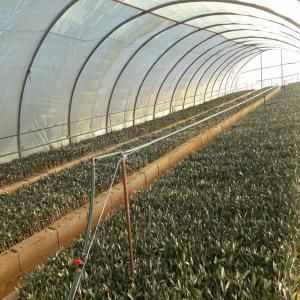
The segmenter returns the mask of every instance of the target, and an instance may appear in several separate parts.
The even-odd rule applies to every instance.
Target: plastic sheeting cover
[[[233,86],[236,71],[250,58],[265,50],[283,48],[300,54],[300,30],[299,1],[289,0],[283,5],[276,1],[198,1],[128,0],[124,1],[110,0],[72,0],[50,1],[28,0],[0,0],[0,162],[61,146],[150,119],[215,97],[219,94],[218,90]],[[28,73],[25,72],[32,60],[32,65]]]

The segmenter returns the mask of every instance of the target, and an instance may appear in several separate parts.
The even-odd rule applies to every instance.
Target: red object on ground
[[[73,260],[74,265],[79,266],[77,267],[82,267],[84,265],[84,261],[80,258],[77,258]]]

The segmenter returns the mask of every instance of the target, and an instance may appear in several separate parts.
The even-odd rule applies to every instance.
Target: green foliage
[[[90,186],[90,176],[91,162],[87,161],[75,166],[62,172],[56,173],[42,179],[37,182],[8,194],[0,195],[0,215],[5,217],[0,218],[0,251],[9,248],[24,239],[39,231],[63,216],[67,213],[82,205],[87,197]],[[151,147],[143,150],[136,155],[134,160],[128,164],[128,173],[138,170],[147,164],[155,160],[199,133],[201,129],[219,122],[225,116],[221,116],[217,118],[188,130]],[[110,180],[116,165],[116,158],[110,158],[105,160],[102,160],[97,163],[96,188],[97,193],[103,192],[109,188]],[[131,143],[120,148],[125,149],[150,141],[160,136],[174,131],[174,128],[169,128],[160,133],[152,134],[137,141]],[[180,128],[212,114],[224,108],[219,108],[212,112],[206,113],[176,127]],[[117,176],[117,182],[121,179]]]
[[[40,172],[67,162],[80,157],[86,154],[94,152],[106,146],[123,142],[131,138],[137,137],[158,129],[161,127],[169,125],[175,122],[198,113],[210,104],[205,103],[200,105],[176,112],[172,114],[128,128],[103,135],[61,148],[52,150],[48,152],[37,153],[24,158],[15,160],[11,162],[0,165],[0,187],[23,180]],[[222,97],[213,101],[214,105],[220,104],[240,96],[246,91],[244,91]]]
[[[264,108],[259,109],[227,133],[217,138],[203,150],[194,154],[159,179],[154,185],[137,193],[133,198],[131,204],[134,244],[137,268],[137,276],[134,283],[128,279],[128,268],[126,228],[123,210],[119,209],[107,220],[103,222],[92,250],[79,293],[79,299],[290,299],[293,295],[295,288],[292,275],[296,272],[295,267],[299,262],[294,254],[299,240],[299,196],[294,185],[299,185],[299,175],[297,171],[299,156],[299,96],[300,85],[293,85],[287,91],[287,97],[285,103],[279,95]],[[50,259],[48,265],[31,274],[25,275],[20,291],[21,299],[66,299],[76,270],[72,263],[72,259],[80,255],[82,239]]]

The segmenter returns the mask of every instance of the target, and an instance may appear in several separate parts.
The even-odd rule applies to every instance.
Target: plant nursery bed
[[[40,259],[40,263],[49,255],[60,245],[65,246],[74,238],[84,230],[86,215],[86,207],[83,207],[85,212],[74,211],[74,217],[72,214],[62,219],[62,223],[66,223],[62,228],[60,223],[59,229],[55,235],[55,231],[57,226],[54,224],[49,227],[50,231],[45,229],[45,234],[50,235],[47,239],[46,235],[43,239],[35,235],[27,240],[12,248],[15,253],[8,253],[7,257],[11,257],[13,261],[15,257],[21,266],[21,270],[11,270],[11,277],[15,277],[16,281],[21,272],[32,270],[36,262]],[[244,108],[231,116],[201,135],[195,137],[186,144],[182,145],[178,150],[172,152],[168,155],[166,155],[154,163],[156,171],[153,174],[151,164],[147,166],[144,172],[145,177],[143,180],[139,180],[134,176],[133,181],[135,185],[134,187],[130,182],[129,185],[130,189],[137,190],[145,183],[149,184],[158,176],[170,167],[177,163],[193,151],[207,143],[218,134],[227,129],[233,124],[237,122],[247,114],[255,109],[264,103],[264,99],[261,99]],[[123,203],[121,199],[117,199],[117,203],[111,203],[107,211],[108,212]],[[30,247],[38,241],[37,255],[32,256],[32,251]],[[5,253],[3,253],[0,264],[4,262],[3,267],[5,272],[5,266],[10,269],[10,265],[4,259]],[[2,282],[7,282],[7,278],[0,267],[0,275]],[[70,227],[67,223],[73,223],[74,223],[73,230],[73,236],[68,233],[70,228]],[[101,204],[98,200],[100,206],[95,210],[100,212]],[[55,238],[55,242],[48,244],[53,239],[52,234]],[[137,182],[143,182],[139,186],[136,186]],[[61,230],[68,227],[67,232]],[[269,99],[273,95],[270,95],[265,98]],[[76,230],[81,226],[80,231]],[[275,94],[278,90],[271,93]],[[148,166],[151,170],[147,171]],[[97,214],[93,217],[98,218]],[[76,219],[76,223],[72,222]],[[66,236],[68,236],[68,240],[66,240]],[[168,161],[166,162],[165,156]]]
[[[35,233],[40,231],[66,214],[83,205],[86,201],[88,192],[90,188],[90,178],[91,162],[87,161],[73,167],[62,172],[52,174],[42,179],[37,182],[19,189],[14,192],[8,194],[0,195],[0,215],[4,216],[0,221],[0,252],[5,250]],[[226,117],[226,113],[210,120],[204,124],[202,123],[173,137],[169,138],[149,149],[145,149],[138,154],[135,158],[128,166],[129,173],[133,173],[186,141],[196,135],[202,130],[210,127]],[[113,174],[116,162],[116,158],[108,158],[97,163],[96,182],[96,193],[98,194],[108,189],[111,179],[109,174]],[[174,128],[169,128],[160,133],[156,133],[129,144],[133,147],[152,140],[160,136],[174,131]],[[178,129],[196,121],[194,119],[177,126]],[[228,112],[228,116],[241,108],[238,106],[235,110]],[[201,119],[210,115],[209,111],[207,114],[201,115]],[[121,147],[117,150],[127,149],[129,145]],[[119,174],[116,182],[120,180]]]
[[[118,210],[103,222],[98,233],[87,264],[78,294],[79,299],[265,299],[288,299],[295,295],[297,287],[297,267],[298,259],[295,254],[299,240],[299,199],[295,198],[296,185],[300,183],[297,174],[297,165],[299,158],[299,99],[300,85],[287,86],[285,102],[280,94],[265,106],[261,108],[225,134],[220,136],[202,150],[194,154],[160,178],[154,185],[135,194],[131,202],[134,246],[137,271],[135,281],[129,279],[128,268],[126,228],[123,210]],[[26,275],[19,290],[21,299],[66,299],[76,271],[73,259],[80,256],[84,241],[80,240],[70,247],[62,250],[49,260],[47,265],[39,268],[36,272]]]
[[[66,165],[66,168],[69,167],[71,161],[77,161],[81,159],[89,159],[96,152],[108,146],[123,143],[131,139],[135,139],[155,130],[159,130],[163,127],[169,126],[184,119],[198,115],[204,111],[209,109],[209,105],[216,109],[220,105],[225,104],[231,101],[239,100],[247,96],[253,92],[246,92],[244,91],[221,97],[213,101],[213,103],[206,103],[170,114],[166,116],[118,131],[111,132],[106,134],[64,147],[45,152],[35,154],[0,165],[0,187],[3,193],[11,190],[6,188],[8,185],[22,181],[26,184],[26,180],[32,181],[42,173],[47,173],[56,167]],[[254,94],[260,92],[256,91]],[[20,185],[15,186],[20,187]]]
[[[89,146],[87,146],[79,155],[76,149],[73,154],[75,158],[69,160],[65,158],[51,162],[53,160],[48,160],[48,155],[52,156],[58,151],[62,151],[61,149],[53,150],[48,153],[40,153],[38,162],[36,162],[36,154],[20,160],[16,160],[4,165],[0,165],[0,176],[4,184],[6,182],[5,186],[0,187],[0,195],[12,192],[26,185],[32,184],[45,177],[72,167],[82,162],[90,160],[95,155],[100,153],[105,153],[148,136],[154,133],[158,133],[170,128],[174,127],[198,117],[205,113],[210,112],[236,102],[241,101],[246,97],[254,94],[258,92],[248,92],[231,100],[224,101],[223,97],[211,106],[202,104],[200,107],[194,107],[189,111],[190,115],[181,111],[177,113],[172,123],[170,124],[171,119],[169,115],[155,120],[147,122],[142,125],[139,125],[139,133],[129,128],[127,128],[117,132],[111,133],[104,137],[103,141],[100,144],[98,141],[98,149],[89,150]],[[97,145],[98,137],[81,143],[93,144]],[[76,148],[82,146],[80,143],[71,146]],[[12,179],[13,183],[6,183]],[[119,142],[117,143],[117,139],[119,136]],[[29,164],[33,164],[31,169]],[[42,166],[47,163],[47,167]],[[160,123],[164,126],[159,127]],[[25,159],[25,167],[23,162]],[[23,171],[24,167],[27,171]],[[58,165],[60,161],[62,163]],[[111,144],[115,142],[116,144]]]

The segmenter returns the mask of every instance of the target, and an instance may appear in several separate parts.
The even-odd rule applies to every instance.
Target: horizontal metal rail
[[[254,68],[256,69],[251,69],[240,73],[240,75],[256,71],[260,71],[262,69],[260,68]],[[264,70],[267,69],[279,67],[281,66],[281,64],[277,64],[278,65],[274,65],[263,67]],[[282,64],[284,66],[298,64],[300,63],[300,61],[296,61],[294,62],[284,63]]]
[[[48,130],[50,129],[57,128],[69,125],[66,121],[65,123],[56,124],[42,128],[39,128],[32,130],[25,131],[20,133],[20,136]],[[103,115],[95,115],[95,116],[77,120],[75,121],[71,121],[71,124],[77,124],[101,118],[106,118],[106,114],[101,114]],[[119,114],[131,112],[134,110],[122,110],[124,111],[120,111],[109,113],[109,117]],[[71,138],[72,138],[84,135],[95,132],[96,131],[104,130],[107,128],[103,127],[105,128],[100,128],[94,131],[85,132],[85,133],[77,135],[72,135]],[[17,134],[11,134],[13,135],[9,135],[1,137],[0,136],[0,140],[2,140],[17,137]],[[154,104],[151,105],[138,107],[137,110],[140,110],[149,108],[154,107]],[[160,105],[169,104],[169,100],[164,102],[160,103]],[[181,101],[184,99],[182,98],[174,100],[176,102]],[[180,105],[174,106],[174,108],[177,108],[183,105],[181,103]],[[196,96],[203,96],[203,94],[199,94]],[[49,144],[50,144],[56,141],[50,141]],[[21,151],[26,151],[23,147]],[[143,118],[142,116],[141,118],[137,118],[136,120]],[[192,99],[192,96],[187,97]],[[65,141],[66,138],[61,139]],[[133,121],[133,119],[131,120],[127,120],[129,121]],[[119,125],[115,125],[113,126],[117,126]]]
[[[168,134],[158,138],[154,139],[154,140],[136,147],[123,151],[118,151],[98,156],[96,156],[92,159],[97,160],[101,160],[105,158],[121,155],[123,156],[125,155],[127,156],[159,142],[173,136],[177,135],[177,134],[187,130],[216,117],[244,104],[274,89],[274,87],[272,87],[254,96],[228,108],[214,114],[210,116],[200,120],[192,124],[186,126]]]
[[[282,78],[280,75],[279,77],[265,78],[262,80],[261,79],[256,81],[256,83],[258,83],[262,81],[265,82],[263,81],[268,81],[273,80],[280,79]],[[290,77],[300,76],[300,73],[295,73],[293,74],[292,74],[284,76],[284,79]]]

